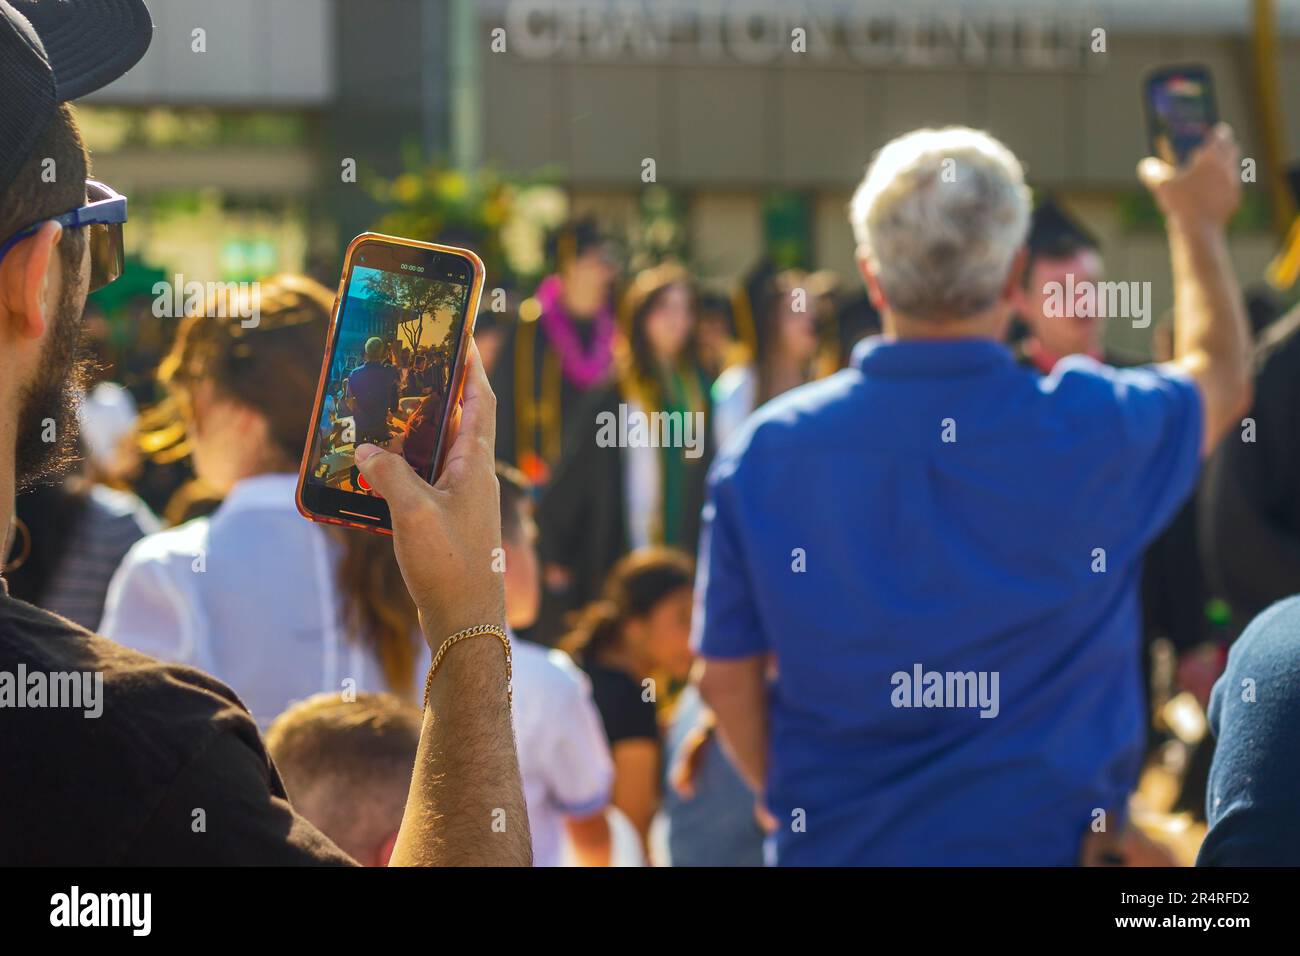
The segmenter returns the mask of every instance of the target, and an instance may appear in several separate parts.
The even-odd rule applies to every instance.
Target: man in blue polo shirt
[[[848,370],[785,394],[756,412],[719,456],[712,470],[697,591],[696,644],[704,661],[700,690],[717,714],[723,744],[776,820],[776,862],[787,865],[1061,865],[1115,857],[1141,845],[1125,826],[1125,803],[1136,780],[1143,739],[1137,588],[1142,551],[1189,494],[1204,453],[1238,420],[1248,402],[1247,333],[1241,297],[1230,267],[1223,228],[1240,200],[1236,146],[1222,126],[1181,170],[1149,158],[1138,169],[1165,215],[1174,273],[1177,357],[1171,364],[1119,371],[1082,356],[1064,360],[1046,378],[1020,367],[1002,342],[1023,268],[1029,197],[1018,160],[996,139],[971,129],[919,130],[888,143],[873,161],[850,206],[861,271],[883,320],[884,335],[861,342]]]
[[[387,420],[389,412],[396,410],[398,397],[398,370],[384,362],[386,348],[381,338],[371,336],[364,345],[365,362],[348,376],[347,389],[354,402],[357,443],[371,441],[383,444],[393,436]]]

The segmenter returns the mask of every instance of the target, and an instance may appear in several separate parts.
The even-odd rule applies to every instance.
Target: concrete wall
[[[334,0],[153,0],[149,5],[155,28],[154,38],[142,61],[123,77],[87,99],[92,102],[166,105],[201,104],[258,106],[327,104],[334,96]],[[193,51],[193,31],[198,28],[205,30],[206,52]]]
[[[1245,38],[1110,33],[1108,48],[1087,71],[1041,72],[977,70],[870,69],[846,60],[829,63],[787,59],[760,67],[734,63],[682,65],[583,63],[489,54],[482,57],[486,158],[523,173],[551,163],[564,167],[575,184],[590,186],[637,185],[644,157],[655,158],[659,183],[688,187],[832,187],[854,182],[875,148],[897,134],[922,125],[960,123],[990,129],[1024,158],[1035,184],[1105,189],[1132,185],[1135,161],[1144,154],[1146,139],[1139,89],[1143,72],[1158,64],[1183,61],[1207,63],[1214,73],[1221,115],[1234,125],[1248,155],[1261,155],[1258,128],[1252,110],[1251,64]],[[1285,98],[1300,89],[1300,41],[1286,41],[1280,63],[1287,152],[1300,152],[1300,108]]]

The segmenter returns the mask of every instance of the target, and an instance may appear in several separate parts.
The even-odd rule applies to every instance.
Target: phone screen
[[[370,442],[402,456],[427,481],[432,481],[446,420],[456,364],[467,325],[467,308],[474,268],[466,257],[396,244],[368,241],[356,249],[343,287],[323,394],[304,481],[337,492],[374,496],[355,463],[355,448]],[[323,499],[337,502],[337,495],[326,493]]]
[[[1209,72],[1200,66],[1162,70],[1152,75],[1147,82],[1147,103],[1152,153],[1170,164],[1181,165],[1204,140],[1217,121],[1212,87]]]

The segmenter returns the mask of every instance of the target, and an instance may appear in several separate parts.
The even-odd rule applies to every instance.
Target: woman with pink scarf
[[[617,327],[612,303],[617,269],[610,246],[589,219],[566,225],[553,240],[550,252],[557,266],[555,273],[543,279],[534,296],[521,305],[519,321],[494,366],[491,381],[498,400],[497,459],[517,465],[534,483],[545,483],[561,452],[569,423],[577,419],[589,393],[610,381],[613,373],[613,343]]]

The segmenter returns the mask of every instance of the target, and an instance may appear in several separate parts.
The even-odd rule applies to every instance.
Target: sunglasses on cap
[[[65,228],[86,228],[91,262],[89,292],[93,292],[109,284],[121,275],[124,261],[122,225],[127,219],[127,199],[103,183],[87,179],[86,190],[89,201],[84,205],[64,214],[46,218],[16,233],[0,244],[0,261],[17,242],[35,234],[45,222],[52,220],[59,223]]]

